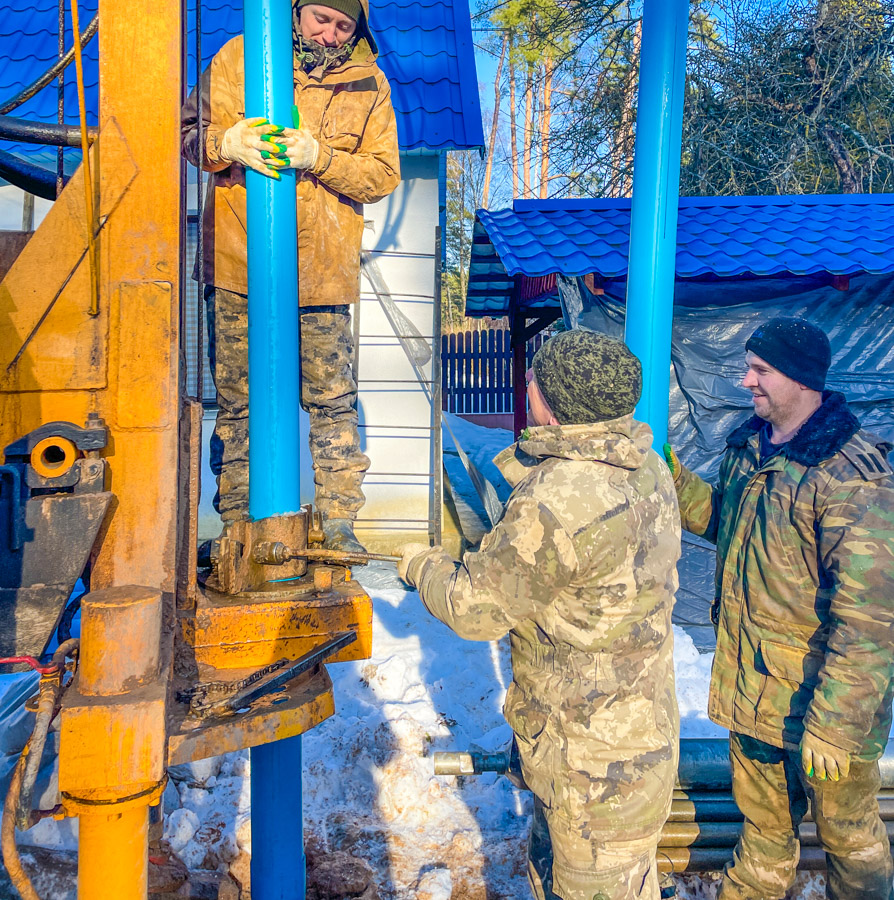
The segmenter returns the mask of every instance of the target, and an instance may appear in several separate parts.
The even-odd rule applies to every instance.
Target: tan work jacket
[[[400,182],[398,141],[389,85],[364,37],[346,64],[319,77],[295,68],[295,102],[301,114],[301,122],[321,144],[316,166],[309,173],[298,173],[297,200],[300,306],[316,306],[356,302],[359,294],[360,258],[364,203],[376,202],[391,193]],[[202,76],[204,136],[201,167],[210,173],[204,216],[205,248],[204,283],[247,294],[247,241],[245,171],[242,165],[222,159],[218,151],[225,131],[241,119],[259,114],[257,110],[245,110],[243,38],[237,35],[222,48]],[[182,109],[182,153],[194,164],[199,164],[196,90]]]

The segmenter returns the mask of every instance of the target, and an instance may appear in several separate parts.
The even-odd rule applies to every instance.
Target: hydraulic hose
[[[58,703],[62,690],[62,680],[65,658],[76,651],[80,642],[75,639],[68,639],[54,652],[52,665],[53,671],[41,677],[38,704],[34,727],[27,756],[23,750],[22,756],[26,758],[16,815],[16,826],[21,830],[26,830],[34,824],[31,813],[33,794],[50,725],[57,712]]]
[[[0,828],[0,847],[6,869],[12,883],[22,900],[42,900],[35,890],[27,873],[22,865],[15,839],[15,823],[16,811],[20,795],[24,771],[28,756],[30,739],[22,752],[19,760],[14,769],[4,805],[2,824]]]
[[[71,639],[61,644],[54,654],[51,665],[42,670],[39,691],[38,706],[33,730],[21,753],[14,770],[4,804],[0,837],[3,860],[13,885],[23,900],[40,900],[27,873],[22,865],[15,839],[16,826],[23,830],[32,826],[36,821],[31,809],[34,788],[49,728],[56,713],[63,688],[62,680],[66,656],[74,654],[79,646],[79,640]]]

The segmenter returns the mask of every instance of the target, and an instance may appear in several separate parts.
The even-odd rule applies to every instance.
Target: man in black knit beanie
[[[876,798],[880,783],[878,762],[890,732],[894,660],[894,486],[887,442],[863,430],[841,394],[824,389],[832,355],[826,333],[801,318],[775,318],[758,328],[746,343],[747,372],[741,384],[751,392],[755,415],[729,435],[717,485],[710,486],[680,464],[669,445],[664,449],[675,481],[684,528],[717,544],[715,596],[711,614],[718,633],[708,708],[711,720],[729,729],[733,795],[746,820],[734,855],[724,874],[718,900],[768,900],[782,897],[794,882],[799,854],[798,829],[810,803],[828,866],[827,896],[833,900],[891,900],[893,860]]]

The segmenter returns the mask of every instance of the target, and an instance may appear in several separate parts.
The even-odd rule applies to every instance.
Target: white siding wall
[[[389,552],[408,539],[428,541],[432,491],[432,473],[436,471],[432,438],[433,413],[427,391],[432,391],[435,385],[421,385],[366,277],[361,280],[361,301],[355,309],[355,333],[359,331],[358,362],[360,431],[364,450],[372,462],[363,488],[367,499],[357,524],[357,536],[372,549]],[[402,183],[392,196],[365,209],[364,249],[372,252],[397,308],[416,326],[432,347],[432,358],[422,369],[423,380],[431,382],[434,353],[439,351],[439,341],[434,340],[435,231],[439,221],[438,156],[402,156]],[[216,536],[221,529],[210,503],[215,491],[214,479],[207,466],[207,447],[213,425],[213,413],[206,419],[200,530],[202,537]],[[301,455],[301,502],[312,502],[314,491],[313,473],[308,452]],[[302,446],[307,447],[308,416],[301,410]]]
[[[434,458],[432,426],[439,426],[440,414],[432,415],[434,353],[439,353],[439,339],[434,333],[436,322],[434,295],[436,230],[439,220],[438,155],[402,157],[402,184],[390,198],[366,208],[365,217],[373,226],[365,231],[364,247],[377,262],[395,304],[430,345],[432,355],[420,371],[426,385],[422,385],[366,277],[361,278],[361,300],[354,313],[359,316],[358,380],[361,435],[371,466],[363,487],[368,501],[358,517],[357,532],[360,540],[380,549],[392,549],[404,539],[428,540],[433,474],[442,463]]]

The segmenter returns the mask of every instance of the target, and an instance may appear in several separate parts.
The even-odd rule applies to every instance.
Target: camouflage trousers
[[[354,519],[365,500],[361,487],[370,460],[361,450],[358,427],[357,387],[353,374],[353,338],[348,305],[309,307],[300,311],[301,404],[310,417],[310,447],[315,479],[315,506],[328,517]],[[239,518],[248,512],[248,361],[247,296],[221,289],[206,290],[206,307],[209,335],[209,353],[219,409],[210,450],[210,466],[217,478],[218,490],[213,504],[225,522]]]
[[[536,798],[528,847],[528,878],[535,900],[650,900],[659,900],[660,895],[656,861],[656,854],[660,832],[638,840],[596,841],[582,837],[551,817],[541,801]]]
[[[745,820],[732,863],[727,866],[717,900],[775,900],[783,897],[795,880],[800,849],[796,830],[806,814],[809,801],[827,863],[827,897],[831,900],[888,900],[892,897],[892,859],[885,826],[881,820],[876,797],[880,784],[878,763],[852,763],[849,776],[837,782],[807,778],[801,766],[800,753],[781,749],[743,735],[730,733],[730,753],[734,798]]]

